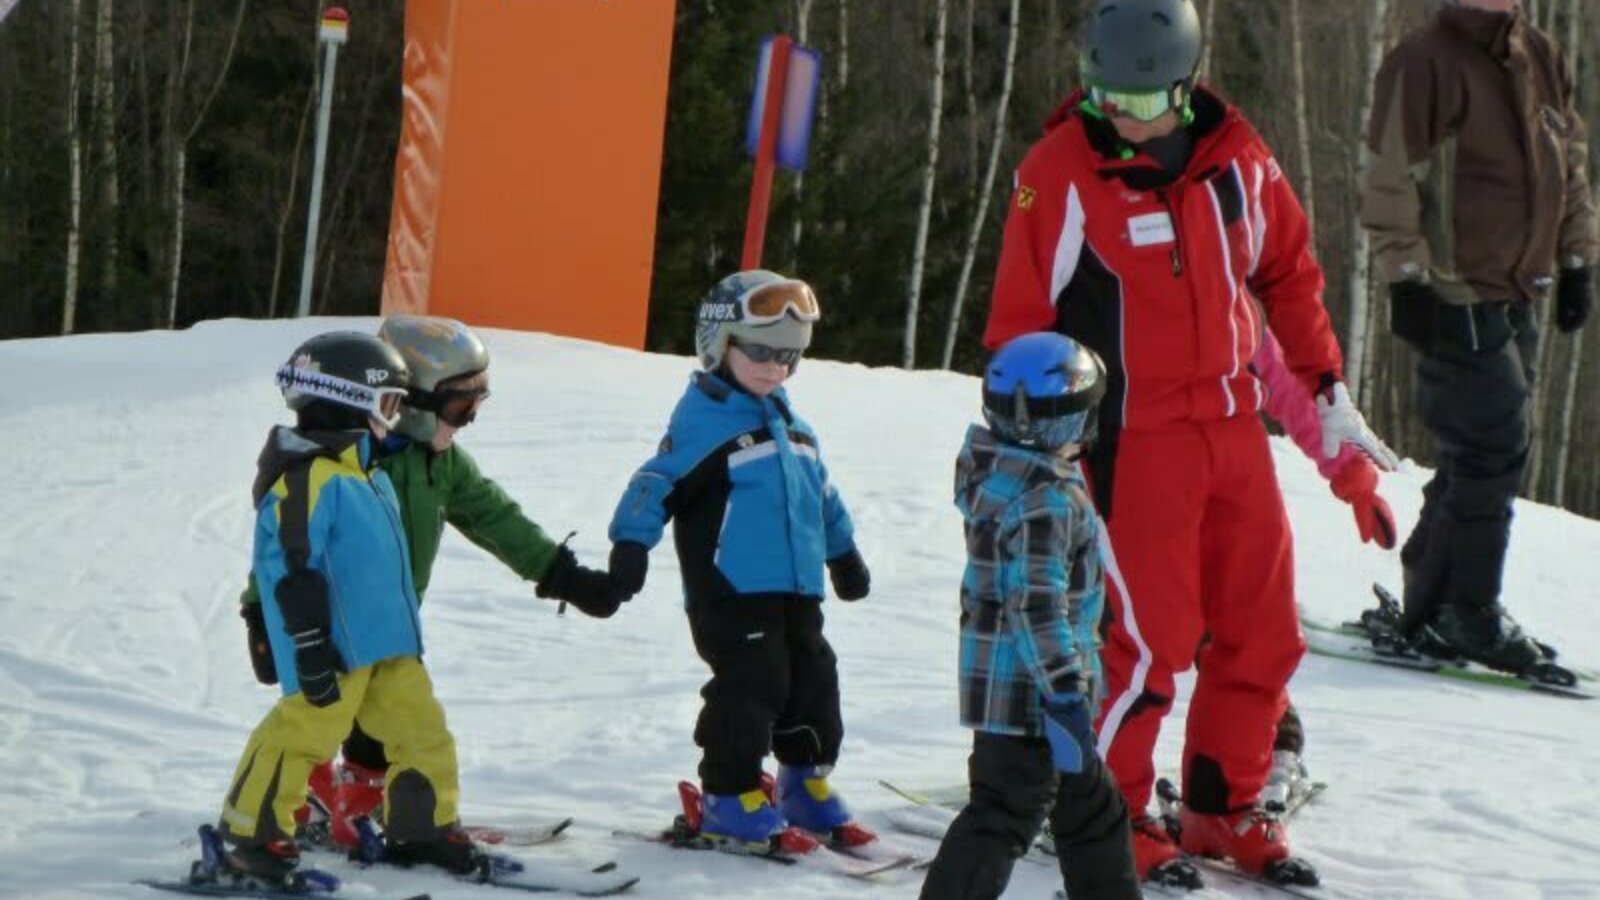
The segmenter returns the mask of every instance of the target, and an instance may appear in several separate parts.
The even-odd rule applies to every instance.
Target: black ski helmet
[[[297,413],[301,428],[328,429],[366,429],[369,416],[393,427],[398,420],[398,406],[393,417],[384,414],[385,397],[396,394],[403,401],[411,379],[407,364],[397,350],[374,335],[350,330],[321,334],[303,342],[277,371],[277,381],[288,407]]]
[[[1080,73],[1085,84],[1124,90],[1161,90],[1182,84],[1185,96],[1192,88],[1201,57],[1203,41],[1200,19],[1192,0],[1098,0],[1086,21],[1081,42]]]

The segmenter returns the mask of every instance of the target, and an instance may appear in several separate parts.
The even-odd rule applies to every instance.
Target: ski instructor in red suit
[[[1097,739],[1135,817],[1133,844],[1141,878],[1198,884],[1198,874],[1157,819],[1145,816],[1154,779],[1153,752],[1162,720],[1174,699],[1174,674],[1200,662],[1183,751],[1182,850],[1231,859],[1246,871],[1289,882],[1316,883],[1316,871],[1290,852],[1286,828],[1257,801],[1268,773],[1274,728],[1286,705],[1286,686],[1304,650],[1295,608],[1292,539],[1264,427],[1258,415],[1267,390],[1249,366],[1265,325],[1277,336],[1290,371],[1316,394],[1326,456],[1351,443],[1388,471],[1397,461],[1351,403],[1342,380],[1342,357],[1321,299],[1325,278],[1313,255],[1308,220],[1271,152],[1240,111],[1194,80],[1203,41],[1192,0],[1100,0],[1090,13],[1079,54],[1083,88],[1063,102],[1017,171],[984,343],[992,349],[1027,331],[1056,330],[1097,351],[1110,378],[1088,467],[1095,502],[1108,525],[1106,556],[1109,628],[1102,655],[1105,677]]]

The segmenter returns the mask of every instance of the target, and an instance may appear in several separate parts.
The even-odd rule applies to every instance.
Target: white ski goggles
[[[773,323],[789,315],[802,322],[816,322],[820,317],[820,306],[811,288],[804,281],[786,280],[779,282],[762,284],[740,295],[738,299],[741,315],[740,322],[757,326]]]
[[[285,364],[276,373],[276,382],[287,398],[311,397],[362,410],[388,428],[395,428],[400,419],[402,406],[407,396],[406,388],[387,386],[374,387],[290,364]]]

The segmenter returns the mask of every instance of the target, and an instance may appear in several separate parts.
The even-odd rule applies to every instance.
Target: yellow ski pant
[[[252,733],[238,765],[221,814],[222,833],[237,844],[259,844],[295,834],[294,812],[305,802],[308,778],[314,766],[331,758],[356,722],[370,736],[382,742],[390,761],[384,803],[386,835],[398,840],[427,840],[458,823],[459,788],[456,749],[429,676],[419,657],[403,657],[386,660],[339,676],[340,700],[324,708],[313,707],[300,692],[281,698]]]

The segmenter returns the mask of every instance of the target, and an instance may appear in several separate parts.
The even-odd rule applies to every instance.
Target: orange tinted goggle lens
[[[803,321],[814,321],[820,317],[820,309],[814,294],[806,284],[790,282],[761,286],[744,298],[744,305],[747,319],[760,320],[776,320],[791,310],[797,318]]]

